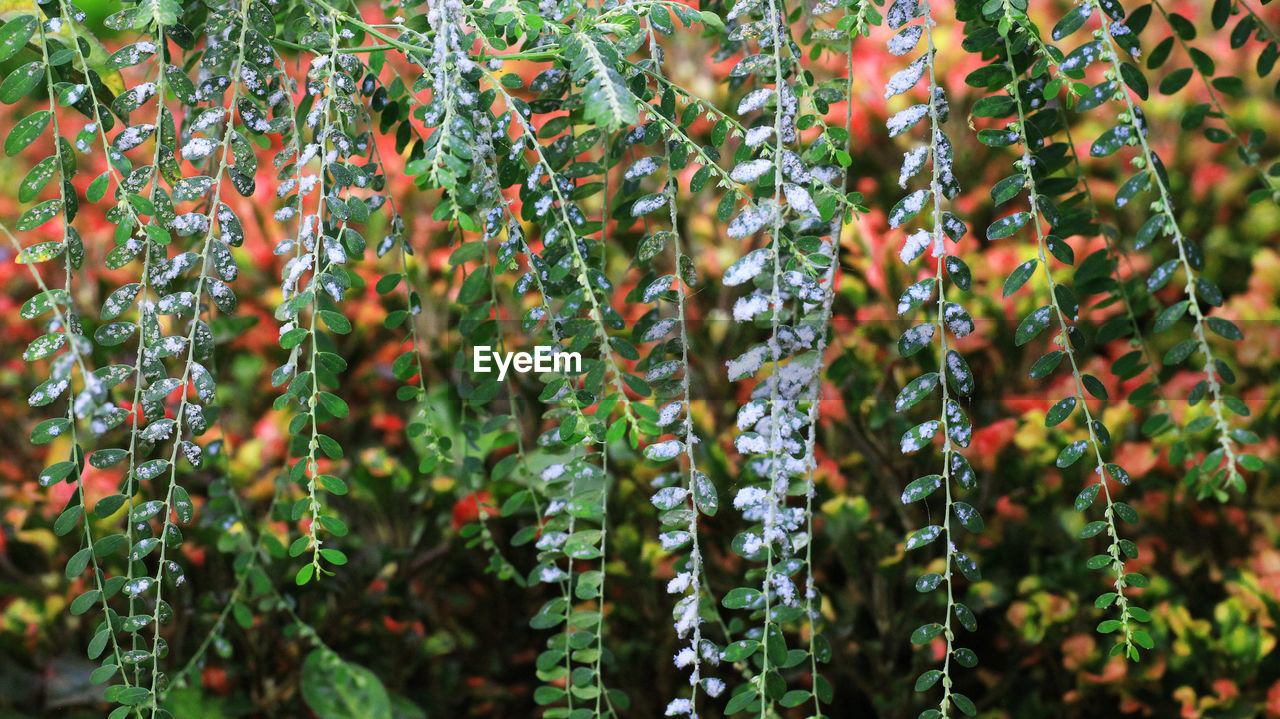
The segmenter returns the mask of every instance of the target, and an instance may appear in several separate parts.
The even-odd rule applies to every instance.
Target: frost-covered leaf
[[[884,87],[884,95],[885,99],[908,92],[919,82],[927,67],[928,54],[915,60],[907,67],[894,73]]]
[[[759,248],[748,253],[733,263],[725,272],[722,281],[725,286],[736,286],[748,282],[760,274],[772,256],[772,252],[765,248]]]
[[[899,392],[894,404],[895,410],[901,412],[913,406],[929,395],[937,385],[939,377],[937,373],[931,372],[923,375],[910,382]]]

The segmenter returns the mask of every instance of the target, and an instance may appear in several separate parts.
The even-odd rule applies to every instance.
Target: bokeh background
[[[1224,502],[1198,498],[1169,459],[1167,438],[1148,438],[1138,430],[1145,413],[1123,401],[1097,402],[1119,444],[1117,459],[1137,480],[1119,493],[1144,519],[1131,533],[1142,553],[1131,569],[1153,577],[1139,601],[1151,609],[1157,648],[1136,664],[1109,657],[1091,603],[1103,580],[1083,565],[1096,548],[1075,538],[1085,520],[1070,504],[1087,479],[1083,465],[1059,472],[1052,462],[1074,429],[1043,427],[1043,412],[1063,391],[1026,378],[1043,345],[1014,348],[1011,331],[1035,300],[1026,293],[1002,302],[999,287],[1010,270],[1035,253],[1025,236],[988,243],[980,231],[996,216],[987,189],[1010,172],[1011,155],[976,143],[965,123],[979,94],[963,82],[979,60],[961,51],[958,25],[941,23],[938,64],[954,108],[948,125],[966,191],[954,205],[972,229],[958,250],[975,272],[975,293],[965,301],[979,328],[962,346],[979,380],[970,408],[977,430],[971,452],[981,487],[967,499],[986,516],[986,532],[969,543],[985,575],[964,600],[978,613],[979,633],[964,637],[983,662],[958,680],[985,717],[1280,717],[1280,491],[1276,471],[1280,344],[1280,208],[1245,198],[1258,183],[1233,150],[1178,127],[1183,111],[1206,98],[1197,79],[1172,97],[1156,94],[1145,104],[1155,146],[1167,164],[1184,229],[1207,249],[1207,270],[1228,295],[1222,314],[1244,327],[1245,339],[1229,348],[1266,468],[1247,474],[1247,489]],[[408,345],[380,324],[405,298],[377,295],[372,285],[399,260],[368,257],[359,270],[367,283],[344,306],[356,327],[339,345],[350,364],[342,390],[354,413],[336,433],[349,457],[332,469],[353,487],[335,506],[353,532],[341,544],[352,561],[331,579],[297,590],[287,558],[266,566],[295,615],[260,597],[225,622],[189,687],[172,694],[179,718],[306,717],[298,676],[309,644],[298,636],[299,617],[343,657],[371,669],[395,696],[398,717],[534,717],[535,660],[547,637],[527,625],[550,588],[523,588],[489,573],[490,552],[464,538],[480,504],[495,508],[513,487],[483,486],[447,462],[424,473],[405,429],[421,410],[396,400],[392,363]],[[906,641],[913,627],[941,613],[934,595],[917,595],[911,583],[934,556],[903,553],[903,538],[940,507],[901,506],[899,493],[934,457],[903,457],[896,443],[908,420],[892,413],[892,397],[920,369],[895,351],[897,296],[914,279],[895,257],[903,233],[888,231],[885,211],[898,199],[897,168],[907,143],[887,139],[882,84],[904,61],[884,51],[884,29],[854,44],[851,188],[864,192],[870,212],[846,228],[819,447],[816,565],[835,659],[824,671],[837,689],[831,717],[913,717],[925,704],[910,686],[937,647],[916,650]],[[0,718],[101,716],[84,649],[93,627],[67,610],[80,588],[61,569],[76,546],[50,529],[71,485],[41,489],[35,476],[65,445],[30,446],[27,394],[38,380],[20,355],[38,329],[16,315],[35,287],[7,247],[0,247],[0,671]],[[281,362],[273,310],[278,274],[270,163],[264,161],[256,197],[236,200],[247,230],[241,260],[239,320],[217,324],[226,463],[189,481],[201,512],[183,549],[188,582],[174,600],[178,618],[168,631],[172,661],[179,667],[209,635],[234,584],[230,553],[250,529],[210,498],[233,486],[247,518],[264,517],[285,460],[285,415],[271,410],[270,370]],[[656,716],[685,681],[671,662],[670,559],[658,548],[655,511],[648,499],[654,471],[618,447],[610,520],[606,682],[630,695],[630,716]],[[735,297],[715,280],[746,249],[713,219],[717,196],[707,191],[685,199],[679,214],[703,281],[690,303],[693,371],[704,394],[693,410],[703,442],[700,465],[716,483],[724,506],[736,485],[732,416],[745,390],[726,383],[721,362],[749,342],[751,331],[728,322]],[[415,254],[412,268],[425,302],[417,324],[439,432],[457,420],[458,275],[447,270],[453,232],[430,217],[436,198],[415,188],[388,141],[382,151]],[[1201,30],[1194,43],[1247,85],[1243,96],[1223,99],[1236,122],[1280,138],[1275,78],[1259,80],[1253,70],[1262,43],[1236,49],[1208,24],[1209,2],[1170,2]],[[84,205],[77,223],[86,245],[86,271],[75,281],[74,298],[91,325],[103,297],[129,273],[102,269],[112,233],[99,208]],[[692,93],[731,108],[724,78],[733,61],[707,62],[708,45],[688,38],[669,44],[666,69]],[[723,593],[746,568],[727,548],[737,526],[726,510],[704,524],[711,587]],[[620,304],[638,274],[628,259],[641,235],[637,227],[617,227],[611,270]],[[527,518],[489,518],[487,525],[506,561],[527,572],[532,549],[508,544]],[[1115,396],[1125,393],[1106,369],[1128,346],[1093,347],[1087,363]],[[12,188],[48,148],[0,161],[0,186]],[[1109,199],[1116,188],[1115,162],[1088,166],[1094,194]],[[1072,127],[1081,155],[1106,125],[1097,111]],[[83,479],[90,498],[111,493],[119,477],[89,467]],[[1126,246],[1144,215],[1104,209]],[[1172,397],[1184,397],[1196,376],[1166,370],[1163,385]],[[814,64],[819,77],[844,77],[844,58],[829,57]],[[103,158],[81,156],[80,190],[103,169]],[[0,193],[0,218],[10,225],[22,210],[10,193]],[[1149,48],[1169,33],[1157,14],[1142,36]],[[1150,255],[1130,252],[1124,275],[1151,268]],[[1103,246],[1099,238],[1070,238],[1078,258]],[[1084,325],[1092,334],[1115,307],[1088,312]],[[113,11],[110,1],[90,0],[91,24]],[[2,109],[1,128],[31,111],[20,104]],[[1280,155],[1280,142],[1269,140],[1259,150],[1266,167]],[[1157,356],[1184,335],[1177,331],[1153,338]],[[1189,61],[1179,48],[1153,81]],[[1066,6],[1050,2],[1041,11],[1047,29]],[[1280,27],[1280,7],[1259,6],[1272,27]],[[532,76],[543,67],[514,62],[506,68]],[[268,521],[267,535],[286,537],[286,523]],[[520,316],[505,290],[503,316]],[[832,124],[843,124],[842,102],[832,107]],[[1172,286],[1156,295],[1167,302],[1180,291]]]

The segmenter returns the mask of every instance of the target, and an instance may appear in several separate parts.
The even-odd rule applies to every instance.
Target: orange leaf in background
[[[1272,685],[1268,691],[1265,707],[1266,715],[1269,719],[1274,719],[1280,716],[1280,680]]]
[[[489,491],[485,490],[476,493],[471,493],[456,501],[452,510],[452,526],[455,531],[478,519],[480,507],[490,503],[491,497]]]
[[[972,463],[986,469],[994,467],[996,457],[1013,438],[1017,431],[1018,425],[1018,420],[1013,418],[1006,418],[975,430],[972,442],[972,450],[969,456]]]

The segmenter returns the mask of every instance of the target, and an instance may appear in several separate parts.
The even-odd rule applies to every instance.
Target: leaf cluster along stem
[[[1095,471],[1105,502],[1104,516],[1110,542],[1109,551],[1116,595],[1114,601],[1120,612],[1120,626],[1125,655],[1135,659],[1138,653],[1134,638],[1137,629],[1133,626],[1128,597],[1125,593],[1127,582],[1119,535],[1115,519],[1115,507],[1107,478],[1107,464],[1103,456],[1103,449],[1087,399],[1081,373],[1071,335],[1073,327],[1066,317],[1058,298],[1057,286],[1048,257],[1047,238],[1040,224],[1041,216],[1039,193],[1034,176],[1034,163],[1026,134],[1027,118],[1018,83],[1019,76],[1014,67],[1012,59],[1014,54],[1010,34],[1003,37],[1006,54],[1006,63],[1012,79],[1008,88],[1016,106],[1019,142],[1022,146],[1021,167],[1026,177],[1032,223],[1037,243],[1037,256],[1048,286],[1048,295],[1059,330],[1058,343],[1068,360],[1072,375],[1075,402],[1081,407],[1088,436],[1088,442],[1096,461]]]
[[[952,521],[955,512],[951,488],[953,443],[948,408],[951,402],[949,385],[947,377],[948,349],[946,314],[945,253],[935,253],[938,254],[935,274],[938,295],[935,320],[936,332],[940,338],[938,361],[942,402],[939,417],[943,447],[942,454],[942,487],[944,491],[943,522],[943,539],[946,543],[942,581],[946,583],[947,590],[943,629],[945,652],[940,682],[944,691],[938,703],[938,710],[943,718],[948,717],[951,708],[953,680],[951,666],[956,636],[952,624],[955,606],[953,566],[955,562],[956,545],[952,535]],[[944,241],[942,215],[943,209],[942,169],[938,159],[938,136],[941,131],[937,100],[938,86],[934,59],[936,51],[933,34],[932,2],[924,0],[924,28],[928,74],[928,106],[931,168],[930,193],[933,205],[930,248],[942,247]]]
[[[628,426],[635,428],[639,420],[632,407],[632,401],[622,383],[622,372],[617,363],[610,345],[610,334],[604,323],[604,312],[587,275],[587,265],[579,247],[578,236],[573,228],[575,224],[567,211],[568,203],[556,182],[556,172],[544,153],[535,133],[521,113],[512,97],[488,71],[483,72],[491,80],[493,88],[504,98],[516,123],[521,129],[535,153],[539,166],[548,174],[550,187],[556,199],[556,206],[563,229],[569,234],[565,240],[569,245],[575,267],[577,279],[589,304],[589,315],[595,324],[597,337],[600,343],[600,350],[619,398]]]
[[[187,353],[179,386],[182,390],[178,408],[175,413],[174,437],[169,459],[169,479],[162,510],[163,519],[158,561],[154,581],[156,592],[152,623],[154,632],[151,651],[153,661],[159,661],[161,636],[160,631],[164,573],[167,566],[168,539],[173,522],[173,506],[177,480],[178,455],[183,441],[183,426],[188,405],[188,386],[192,379],[192,368],[195,362],[196,334],[201,324],[199,319],[201,298],[204,294],[209,272],[209,260],[214,238],[214,222],[220,202],[223,175],[230,163],[234,120],[241,79],[240,68],[244,58],[248,7],[250,0],[241,0],[239,14],[241,31],[237,43],[237,54],[232,73],[232,95],[221,145],[221,161],[214,180],[214,194],[209,215],[209,226],[205,233],[198,263],[200,268],[195,287],[193,316],[186,338]],[[158,697],[160,673],[158,668],[152,672],[150,692],[154,700],[150,716],[154,719],[160,709]],[[157,95],[157,103],[163,109],[165,96],[161,90]],[[157,122],[157,146],[161,141],[161,123]],[[217,398],[209,397],[211,403]]]
[[[89,553],[93,579],[93,587],[98,593],[98,603],[106,618],[110,613],[105,585],[105,572],[102,568],[95,547],[92,524],[86,513],[83,523],[83,533]],[[78,465],[73,471],[80,473],[77,441],[75,433],[75,398],[74,387],[68,387],[68,415],[72,432],[71,439],[73,450],[72,461]],[[122,681],[126,687],[132,685],[128,676],[123,670],[122,650],[115,632],[109,631],[110,648]],[[67,343],[68,351],[73,355],[75,364],[80,370],[82,378],[86,381],[92,375],[77,342],[73,336]],[[51,296],[51,291],[34,263],[24,263],[40,292],[46,296]],[[52,305],[55,321],[70,334],[72,329],[67,317],[54,301]],[[4,234],[20,257],[23,250],[22,245],[4,223],[0,223],[0,233]],[[82,481],[77,477],[75,496],[81,507],[85,507],[86,500]]]
[[[1173,212],[1173,202],[1163,172],[1148,141],[1145,122],[1140,119],[1139,110],[1126,88],[1120,87],[1116,91],[1124,100],[1133,130],[1130,134],[1136,137],[1140,147],[1143,167],[1147,167],[1160,197],[1153,205],[1153,209],[1165,216],[1165,231],[1172,231],[1172,241],[1178,252],[1178,259],[1186,278],[1184,291],[1194,323],[1193,335],[1199,352],[1204,357],[1203,366],[1216,433],[1216,440],[1223,452],[1226,473],[1225,486],[1239,489],[1243,487],[1243,479],[1240,474],[1230,426],[1226,418],[1222,387],[1217,368],[1217,360],[1207,339],[1206,330],[1207,315],[1201,307],[1196,284],[1196,273],[1189,258],[1185,239],[1178,221]],[[1112,25],[1106,13],[1099,5],[1099,0],[1089,0],[1101,18],[1103,36],[1106,40],[1103,51],[1118,83],[1120,76],[1120,63],[1117,51],[1111,39]]]
[[[1192,48],[1173,25],[1169,12],[1160,0],[1152,0],[1154,6],[1160,13],[1172,30],[1171,36],[1175,38],[1179,45],[1192,61],[1192,70],[1200,79],[1212,106],[1227,127],[1232,140],[1239,146],[1245,163],[1261,181],[1264,187],[1266,187],[1273,202],[1280,202],[1280,189],[1277,184],[1260,166],[1256,152],[1249,148],[1237,123],[1221,104],[1218,94],[1198,62],[1195,62],[1191,52]]]

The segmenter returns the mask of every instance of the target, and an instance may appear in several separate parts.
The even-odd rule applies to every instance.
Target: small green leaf
[[[1150,185],[1150,172],[1147,170],[1142,170],[1123,183],[1116,193],[1115,199],[1117,207],[1123,207],[1135,196],[1141,192],[1145,191]]]
[[[1088,442],[1084,440],[1078,440],[1069,444],[1060,451],[1055,464],[1060,468],[1066,468],[1071,466],[1082,457],[1088,446]]]
[[[40,360],[51,356],[65,345],[68,337],[66,333],[58,332],[41,335],[31,342],[23,353],[23,360],[30,362]]]
[[[793,708],[801,705],[808,701],[812,695],[810,692],[803,690],[790,690],[779,700],[779,704],[784,707]]]
[[[978,664],[978,657],[974,651],[968,648],[959,648],[954,651],[953,655],[961,666],[968,668],[972,668]]]
[[[55,198],[45,201],[26,210],[16,223],[17,228],[22,231],[26,231],[34,229],[49,221],[61,211],[63,206],[63,200]]]
[[[68,477],[75,468],[75,463],[68,461],[63,461],[51,465],[42,471],[38,478],[38,483],[43,487],[48,487]]]
[[[1154,328],[1156,332],[1161,332],[1173,326],[1187,311],[1190,304],[1189,300],[1182,300],[1166,308],[1159,313],[1154,323]]]
[[[915,691],[921,692],[926,691],[935,685],[942,678],[942,671],[935,669],[922,673],[917,679],[915,685]]]
[[[339,397],[331,393],[324,391],[320,391],[317,395],[317,399],[320,406],[324,408],[328,413],[337,418],[346,418],[349,414],[349,408],[346,402]]]
[[[1018,291],[1033,275],[1038,264],[1038,260],[1033,259],[1019,265],[1008,277],[1004,283],[1002,291],[1002,297],[1008,297]]]
[[[1092,12],[1092,6],[1088,4],[1083,4],[1074,7],[1062,16],[1052,29],[1052,37],[1054,41],[1060,41],[1072,34],[1082,27]]]
[[[1053,309],[1049,306],[1042,306],[1026,316],[1015,331],[1015,342],[1019,347],[1029,342],[1049,325]]]
[[[1052,373],[1060,363],[1065,354],[1062,350],[1054,350],[1044,355],[1037,360],[1029,371],[1029,376],[1034,379],[1042,379]]]
[[[749,608],[759,603],[763,596],[760,591],[752,588],[743,587],[739,587],[732,590],[726,594],[722,601],[722,605],[729,609],[740,609]]]
[[[83,507],[79,505],[75,505],[64,510],[55,521],[53,526],[53,530],[56,536],[64,536],[72,531],[77,525],[80,519],[83,515]]]
[[[4,145],[5,154],[11,157],[19,153],[33,142],[48,128],[53,116],[49,110],[40,110],[24,118],[13,125],[6,138]]]
[[[38,28],[37,19],[30,15],[21,15],[8,20],[0,29],[0,62],[8,61],[12,57],[26,45]]]
[[[1235,323],[1218,317],[1208,317],[1205,321],[1210,330],[1222,337],[1234,341],[1239,341],[1244,339],[1243,333]]]
[[[1026,186],[1026,176],[1022,174],[1017,174],[1004,178],[995,184],[990,191],[993,202],[997,205],[1003,204],[1013,199]]]
[[[348,493],[348,488],[345,482],[341,479],[332,475],[320,475],[318,478],[319,483],[327,492],[337,495],[344,495]]]
[[[45,74],[45,64],[41,61],[35,61],[19,67],[11,71],[0,84],[0,102],[7,104],[13,104],[30,95],[44,78]]]
[[[901,501],[905,504],[907,504],[919,501],[927,497],[942,486],[943,479],[941,475],[934,474],[917,478],[907,485],[901,496]]]
[[[933,371],[919,377],[907,384],[900,392],[895,401],[895,410],[900,412],[910,408],[931,394],[938,383],[939,375]]]
[[[1138,97],[1144,101],[1148,99],[1149,91],[1149,87],[1146,78],[1137,67],[1129,63],[1121,63],[1120,68],[1120,74],[1125,83]]]
[[[955,515],[966,529],[973,533],[981,533],[984,528],[984,523],[979,512],[968,503],[958,501],[953,503],[952,508]]]
[[[83,614],[93,607],[99,601],[101,596],[101,592],[95,588],[76,597],[72,602],[70,606],[70,610],[72,614],[78,616]]]
[[[1128,125],[1119,125],[1105,131],[1095,140],[1090,149],[1090,155],[1094,157],[1105,157],[1109,156],[1128,144],[1135,134],[1133,128]]]
[[[971,289],[972,277],[970,269],[966,263],[958,257],[949,255],[945,259],[945,267],[949,276],[961,290],[968,291]]]
[[[1007,238],[1011,236],[1027,223],[1030,218],[1030,213],[1022,211],[997,220],[990,225],[987,230],[987,239],[992,241]]]
[[[938,623],[932,623],[919,626],[912,634],[910,640],[912,644],[919,646],[925,645],[942,634],[944,630],[943,625]]]
[[[53,418],[41,422],[31,431],[30,440],[33,444],[40,445],[47,444],[57,437],[63,434],[70,426],[69,420],[65,418]]]
[[[313,650],[307,657],[302,668],[301,692],[304,701],[318,719],[344,719],[357,716],[369,719],[392,719],[393,714],[388,693],[376,675],[366,668],[345,661],[334,652],[325,648]],[[556,689],[560,696],[564,691]]]
[[[1106,522],[1100,521],[1094,521],[1085,525],[1079,534],[1080,538],[1090,538],[1103,532],[1108,526]]]
[[[1117,517],[1130,524],[1137,524],[1139,521],[1139,517],[1135,509],[1126,503],[1120,502],[1116,502],[1112,504],[1112,510]]]
[[[1050,408],[1046,414],[1045,423],[1046,427],[1052,427],[1057,425],[1069,418],[1077,405],[1077,398],[1073,396],[1061,400],[1056,403]]]
[[[728,644],[722,652],[721,657],[724,661],[733,662],[738,662],[748,658],[754,654],[758,649],[760,645],[759,641],[749,640],[740,640]]]
[[[1189,68],[1181,68],[1173,71],[1162,79],[1158,86],[1159,92],[1165,95],[1171,95],[1177,92],[1185,86],[1192,76],[1192,70]]]
[[[322,320],[329,330],[338,334],[349,334],[352,330],[352,326],[349,320],[340,313],[328,310],[319,310],[317,313],[318,318]]]
[[[910,550],[925,546],[938,538],[942,533],[943,527],[939,525],[931,525],[918,530],[908,537],[906,544],[906,549]]]

